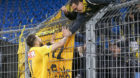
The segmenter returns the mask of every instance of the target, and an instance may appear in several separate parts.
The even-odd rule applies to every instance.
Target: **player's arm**
[[[45,45],[39,48],[38,51],[39,51],[41,55],[45,55],[56,50],[58,48],[62,47],[65,43],[68,37],[64,37],[64,38],[60,40],[60,41],[49,46],[47,45]]]
[[[62,30],[64,38],[62,39],[58,42],[53,44],[52,47],[51,51],[55,51],[56,49],[61,47],[64,46],[65,43],[68,38],[71,34],[69,30],[65,28],[62,28]]]
[[[58,48],[62,47],[65,43],[68,38],[71,34],[69,30],[65,28],[62,29],[62,30],[64,38],[60,40],[60,41],[49,46],[45,45],[39,48],[38,51],[39,51],[41,55],[45,55],[56,50]]]
[[[54,51],[58,48],[62,47],[65,43],[68,37],[65,37],[58,42],[52,45],[52,47],[51,51]]]
[[[49,42],[45,45],[49,45],[47,46],[54,44],[55,42],[55,34],[53,34],[50,42]]]
[[[52,38],[50,42],[52,44],[56,43],[55,42],[55,32],[52,36]]]

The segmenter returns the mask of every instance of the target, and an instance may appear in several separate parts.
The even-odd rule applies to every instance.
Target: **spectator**
[[[85,54],[86,56],[85,51],[85,41],[84,43],[85,39],[84,36],[80,33],[76,33],[75,40],[75,46],[77,51],[75,52],[78,52],[78,58],[77,56],[78,60],[77,58],[78,62],[78,71],[77,78],[81,77],[79,78],[86,78],[86,66],[85,63],[86,63],[85,59],[86,61]],[[79,76],[79,77],[78,77],[78,76]]]
[[[105,5],[93,5],[89,3],[85,0],[71,0],[70,3],[70,5],[73,11],[71,12],[64,6],[60,9],[63,11],[64,11],[65,16],[71,20],[75,20],[73,24],[70,28],[70,30],[72,34],[76,32],[80,27],[84,29],[84,25],[86,22],[87,21],[100,9]]]
[[[75,40],[75,47],[76,47],[78,52],[79,52],[80,57],[83,57],[85,53],[84,54],[85,48],[85,39],[84,35],[83,35],[80,33],[76,33]]]
[[[128,54],[124,52],[128,52],[128,45],[130,44],[126,44],[129,42],[127,42],[125,36],[124,38],[124,34],[122,30],[122,26],[120,26],[118,21],[125,21],[126,14],[127,10],[127,8],[123,8],[115,12],[122,14],[121,16],[115,16],[112,18],[108,18],[106,22],[106,20],[102,22],[102,20],[98,25],[97,23],[96,28],[97,40],[96,38],[97,44],[96,43],[97,47],[97,52],[100,52],[96,54],[98,55],[97,60],[100,60],[96,62],[99,63],[96,65],[100,68],[103,68],[96,71],[100,72],[98,73],[98,77],[115,78],[120,78],[120,75],[123,78],[128,78],[127,74],[123,72],[127,72],[127,69],[126,68],[121,68],[121,66],[124,67],[122,66],[126,67],[127,61],[128,61],[127,58],[129,57],[125,56]],[[108,13],[107,16],[110,16],[110,14],[114,15],[112,14],[114,13],[109,11],[109,15]],[[103,22],[103,26],[102,24]]]
[[[134,75],[135,73],[135,78],[138,78],[137,74],[138,75],[140,75],[139,71],[140,69],[139,64],[140,66],[139,58],[140,58],[139,54],[140,55],[139,51],[140,43],[139,44],[140,36],[139,38],[140,34],[140,26],[139,28],[140,22],[139,23],[140,17],[140,15],[139,17],[140,11],[140,4],[136,4],[138,5],[135,5],[135,7],[131,8],[131,11],[129,15],[128,13],[129,20],[128,18],[127,22],[133,22],[129,25],[130,29],[130,32],[129,33],[131,38],[130,39],[131,43],[130,41],[130,49],[131,47],[130,51],[132,52],[132,55],[130,59],[131,59],[130,62],[131,64],[128,66],[132,65],[130,66],[135,66],[136,68],[137,69],[132,69],[130,70],[135,71]],[[135,12],[134,10],[135,8]]]
[[[85,46],[84,42],[85,40],[84,35],[81,34],[83,33],[76,33],[75,38],[75,45],[74,58],[76,59],[73,59],[73,70],[78,70],[71,73],[73,74],[72,78],[86,78],[86,66],[85,62],[86,64],[85,51]]]
[[[101,8],[104,6],[102,5],[93,5],[88,3],[87,1],[83,0],[71,0],[70,5],[73,10],[72,12],[68,11],[68,9],[64,6],[60,9],[63,11],[64,11],[65,16],[71,20],[75,20],[73,24],[70,28],[71,34],[75,33],[77,30],[81,28],[81,29],[80,33],[81,31],[83,32],[86,21],[88,21],[93,15],[95,13]],[[85,67],[86,69],[85,62],[85,56],[83,52],[84,52],[84,49],[83,48],[85,44],[84,45],[84,41],[80,42],[79,41],[80,39],[84,40],[84,38],[82,38],[86,35],[83,34],[83,37],[79,37],[78,40],[76,40],[75,44],[78,44],[77,50],[79,54],[78,54],[79,56],[78,57],[76,56],[75,55],[77,53],[74,53],[74,55],[75,57],[73,58],[77,58],[79,59],[75,59],[73,63],[74,64],[73,68],[74,67],[78,68],[78,73],[79,74],[73,74],[76,75],[78,77],[85,78]],[[78,64],[78,67],[77,66],[77,62],[80,61]],[[80,34],[77,35],[80,36]]]
[[[63,10],[65,15],[68,19],[73,20],[75,20],[72,26],[71,28],[70,26],[70,30],[72,34],[76,32],[80,27],[83,28],[85,27],[83,27],[86,22],[87,21],[100,9],[106,5],[112,2],[117,3],[118,1],[119,0],[71,0],[70,3],[70,5],[73,11],[71,12],[64,6],[61,8],[62,12]],[[124,2],[124,0],[119,1],[121,2]]]
[[[125,53],[129,51],[129,47],[128,49],[129,44],[127,40],[123,41],[115,41],[115,43],[110,43],[109,48],[110,53],[111,51],[112,57],[111,55],[109,61],[110,59],[109,63],[110,61],[109,65],[110,63],[109,67],[111,67],[110,71],[111,69],[110,73],[111,71],[110,76],[112,78],[120,78],[120,76],[123,78],[129,78],[129,77],[130,76],[130,78],[133,78],[132,77],[132,75],[128,75],[127,76],[128,72],[127,74],[127,68],[122,68],[127,66],[128,59],[129,57],[128,58],[128,53]]]

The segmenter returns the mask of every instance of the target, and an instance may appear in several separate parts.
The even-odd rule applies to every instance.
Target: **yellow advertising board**
[[[47,74],[47,78],[72,78],[72,63],[73,57],[74,45],[74,41],[75,35],[72,35],[66,42],[66,44],[62,47],[55,51],[50,53],[47,57],[46,55],[46,60],[48,57],[48,61],[47,59],[46,62],[47,68],[46,68],[48,72]],[[48,31],[47,29],[45,33],[44,31],[45,35],[44,33],[42,37],[40,34],[40,37],[44,43],[45,44],[49,43],[53,34],[51,33],[57,31],[59,30],[57,29],[61,29],[56,27],[54,28],[56,29],[52,28],[52,32],[48,27]],[[56,42],[63,38],[62,36],[62,32],[58,32],[54,34],[56,35],[55,39],[55,43]],[[38,32],[37,34],[39,35]]]

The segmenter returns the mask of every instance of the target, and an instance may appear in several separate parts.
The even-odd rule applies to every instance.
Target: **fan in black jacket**
[[[81,26],[83,29],[86,22],[87,21],[100,9],[104,7],[104,6],[109,4],[110,2],[111,4],[111,1],[113,2],[113,0],[109,0],[104,0],[100,2],[100,0],[99,1],[97,0],[71,0],[70,3],[70,8],[72,8],[72,11],[69,11],[64,5],[61,9],[64,13],[67,18],[71,20],[75,20],[73,24],[70,28],[70,30],[72,34],[76,32]],[[94,1],[96,3],[90,3],[90,1]],[[97,3],[99,4],[94,4]]]

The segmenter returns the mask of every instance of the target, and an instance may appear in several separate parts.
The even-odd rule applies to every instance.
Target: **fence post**
[[[27,44],[25,42],[25,78],[30,78],[29,74],[30,70],[29,72],[28,61],[28,49],[29,51]]]
[[[106,7],[102,9],[94,16],[86,23],[86,46],[87,44],[86,51],[86,78],[96,78],[96,48],[95,33],[95,26],[99,19],[102,18],[105,13],[106,13],[107,9]]]

